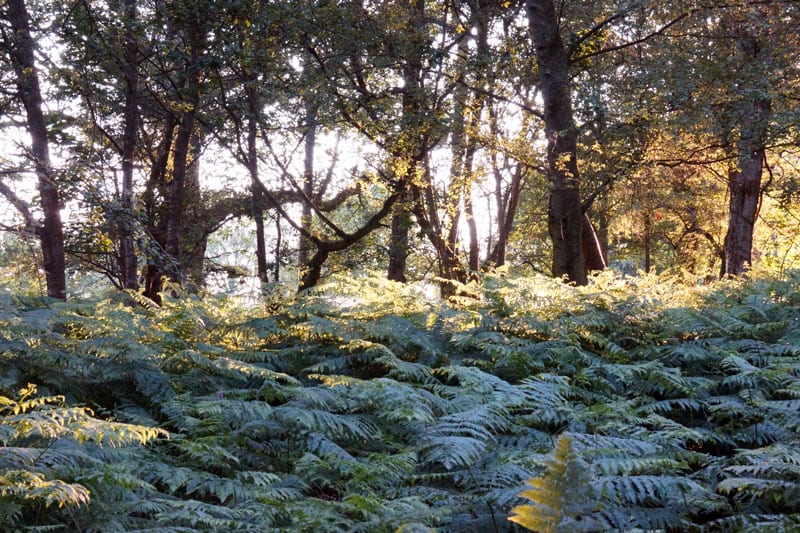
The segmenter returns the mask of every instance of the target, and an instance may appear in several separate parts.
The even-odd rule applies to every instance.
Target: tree
[[[43,109],[43,101],[35,53],[36,45],[31,34],[30,17],[24,0],[9,0],[0,8],[3,18],[9,25],[3,28],[3,44],[14,70],[16,77],[17,96],[24,107],[26,123],[31,142],[29,156],[35,172],[43,218],[41,223],[35,222],[28,209],[20,209],[29,227],[33,228],[41,243],[48,296],[60,299],[66,299],[66,266],[63,224],[61,218],[61,203],[59,191],[59,178],[51,163],[47,123]],[[12,197],[12,202],[19,207],[23,203]],[[10,189],[4,185],[2,190],[8,197]]]
[[[547,143],[547,157],[548,173],[552,186],[549,205],[548,226],[553,246],[552,274],[558,277],[564,276],[571,282],[582,285],[587,282],[584,258],[581,243],[583,216],[580,193],[580,176],[577,160],[577,130],[573,116],[570,83],[570,63],[569,52],[562,41],[555,7],[552,0],[527,0],[530,28],[537,60]]]
[[[771,91],[762,84],[770,82],[773,59],[769,38],[770,28],[764,8],[752,6],[736,14],[730,29],[737,35],[735,56],[740,67],[735,70],[738,78],[741,72],[756,71],[759,75],[734,82],[733,89],[741,95],[734,112],[738,139],[731,141],[735,148],[735,155],[728,173],[729,207],[728,227],[724,242],[721,274],[742,275],[752,262],[753,234],[762,194],[762,174],[766,161],[766,149],[772,102]]]
[[[137,16],[137,0],[124,0],[124,19],[125,23],[124,38],[123,71],[125,82],[125,100],[123,114],[124,131],[121,149],[122,171],[121,205],[123,213],[133,213],[134,181],[134,171],[139,125],[139,80],[138,71],[139,53],[135,27]],[[122,287],[135,290],[139,287],[138,265],[133,226],[129,217],[123,224],[120,242],[120,266]]]

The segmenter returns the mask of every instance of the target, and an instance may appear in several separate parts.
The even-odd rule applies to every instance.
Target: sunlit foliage
[[[0,514],[11,528],[120,531],[271,531],[509,530],[512,511],[542,531],[651,530],[791,530],[797,527],[800,508],[797,467],[800,330],[800,275],[791,272],[781,279],[752,271],[750,280],[691,286],[667,277],[603,275],[584,288],[572,288],[547,278],[486,277],[447,302],[428,297],[424,286],[394,284],[378,278],[338,278],[299,297],[250,306],[232,299],[198,298],[171,286],[160,307],[133,293],[61,303],[0,291],[0,458]]]

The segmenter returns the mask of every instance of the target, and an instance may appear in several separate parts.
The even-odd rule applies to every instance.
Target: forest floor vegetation
[[[172,292],[159,307],[137,295],[123,292],[62,302],[0,289],[0,531],[365,531],[509,531],[523,526],[540,531],[798,531],[800,516],[800,271],[775,275],[752,272],[748,280],[728,279],[705,285],[663,276],[622,277],[609,272],[596,277],[585,287],[572,287],[544,277],[485,276],[469,295],[445,301],[423,297],[422,288],[373,278],[336,278],[299,297],[246,305],[237,299]]]

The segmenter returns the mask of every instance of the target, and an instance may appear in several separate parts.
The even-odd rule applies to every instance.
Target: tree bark
[[[139,120],[138,73],[137,69],[138,53],[137,42],[134,29],[137,15],[137,0],[125,0],[125,41],[123,73],[126,85],[123,115],[124,129],[122,147],[122,176],[121,203],[124,215],[122,223],[120,242],[120,265],[122,288],[137,290],[139,285],[138,278],[138,267],[134,236],[135,221],[133,215],[133,184],[134,162],[137,140],[137,133]]]
[[[197,98],[192,97],[191,109],[182,113],[176,137],[173,155],[173,163],[169,190],[166,232],[166,251],[172,260],[172,266],[167,273],[172,282],[181,283],[183,278],[180,266],[181,256],[181,241],[182,221],[186,204],[184,196],[186,188],[186,182],[187,170],[190,163],[190,144],[194,129]]]
[[[145,270],[145,285],[143,294],[158,304],[162,303],[160,293],[163,287],[163,273],[165,268],[162,264],[169,260],[165,256],[163,247],[166,233],[166,224],[165,205],[157,203],[158,196],[165,197],[167,193],[166,188],[166,175],[177,122],[176,117],[171,114],[167,116],[161,140],[151,163],[150,173],[143,196],[143,200],[147,221],[147,228],[149,240],[147,252],[147,266]]]
[[[586,271],[588,272],[604,270],[607,266],[603,251],[602,245],[588,213],[584,213],[583,219],[582,236],[582,242],[583,254],[585,258]]]
[[[388,271],[387,276],[389,280],[405,283],[407,280],[406,276],[407,260],[410,248],[409,243],[409,231],[412,224],[409,203],[406,195],[396,204],[391,221],[389,249],[388,254]]]
[[[380,210],[372,215],[366,223],[353,233],[346,234],[337,240],[328,241],[316,240],[316,253],[309,259],[309,266],[303,274],[298,290],[299,293],[314,286],[321,280],[322,267],[331,253],[343,250],[351,246],[376,229],[382,221],[391,211],[401,194],[401,190],[396,190],[384,200]]]
[[[504,189],[503,182],[503,176],[498,162],[497,151],[493,149],[490,153],[490,157],[495,184],[495,189],[494,193],[497,212],[497,239],[489,259],[495,268],[505,265],[508,240],[513,229],[513,225],[518,208],[525,173],[523,165],[518,165],[511,177],[511,183]],[[489,106],[490,130],[493,137],[499,138],[499,128],[497,122],[497,117],[494,106]]]
[[[314,160],[316,143],[317,121],[317,107],[312,96],[307,92],[304,96],[306,128],[306,133],[304,141],[304,168],[302,186],[304,201],[302,202],[300,224],[305,232],[310,233],[312,229],[312,206],[310,202],[314,195]],[[309,264],[313,243],[301,234],[299,238],[298,253],[298,276],[301,280],[306,269],[311,268]]]
[[[552,274],[557,277],[565,277],[570,282],[580,285],[587,283],[582,245],[583,214],[580,196],[580,176],[577,164],[577,130],[574,122],[569,81],[569,57],[560,36],[555,8],[552,0],[527,0],[530,30],[535,50],[539,74],[539,84],[544,104],[545,133],[547,140],[547,159],[551,188],[549,203],[548,227],[553,246]]]
[[[38,188],[43,215],[43,223],[35,229],[41,244],[48,296],[60,299],[66,299],[65,251],[63,226],[60,213],[61,205],[57,183],[51,164],[47,128],[42,107],[42,98],[35,61],[34,44],[30,29],[28,12],[24,0],[7,0],[7,16],[13,32],[10,45],[10,54],[16,74],[16,82],[19,96],[25,109],[28,128],[31,139],[31,153],[38,182]]]
[[[722,275],[743,275],[751,263],[754,229],[761,200],[761,185],[763,165],[765,160],[765,148],[768,121],[771,109],[771,101],[766,97],[752,96],[745,99],[739,122],[739,139],[737,144],[738,166],[730,169],[728,177],[729,201],[729,217],[727,233],[724,241]],[[745,60],[754,62],[759,60],[760,47],[757,37],[747,36],[741,38],[738,44],[739,50]]]
[[[258,187],[259,179],[258,157],[256,148],[257,136],[257,120],[255,115],[254,96],[251,94],[251,115],[248,119],[247,152],[247,166],[251,181],[252,215],[256,225],[256,251],[257,273],[259,279],[262,284],[269,281],[268,263],[266,257],[266,251],[265,230],[263,214],[264,208],[263,195]]]
[[[760,100],[753,103],[748,119],[749,123],[743,128],[738,160],[738,168],[731,169],[728,177],[729,199],[729,215],[728,228],[724,243],[724,258],[722,274],[742,275],[751,263],[754,229],[761,200],[761,183],[763,164],[765,157],[764,141],[766,117],[769,113],[770,103],[766,100]]]

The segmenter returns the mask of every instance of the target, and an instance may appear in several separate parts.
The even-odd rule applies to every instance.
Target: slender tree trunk
[[[250,105],[252,115],[248,120],[247,153],[247,166],[251,181],[251,191],[252,213],[256,226],[256,250],[257,274],[261,284],[269,282],[268,266],[266,256],[265,228],[263,215],[264,207],[261,190],[258,186],[259,178],[258,158],[256,148],[258,126],[254,106]]]
[[[125,0],[125,44],[123,72],[126,84],[123,118],[124,126],[122,149],[122,179],[121,200],[124,216],[122,223],[120,243],[120,256],[121,280],[123,288],[138,290],[138,267],[134,236],[135,220],[133,213],[133,177],[139,115],[138,73],[137,68],[138,53],[137,42],[134,29],[137,16],[137,0]]]
[[[645,273],[650,273],[652,265],[651,253],[652,231],[652,219],[650,209],[646,208],[644,211],[644,229],[643,233],[644,257],[644,269]]]
[[[518,165],[515,171],[511,177],[511,181],[507,188],[503,188],[503,177],[499,164],[496,151],[494,149],[490,155],[492,166],[492,171],[495,181],[495,200],[497,212],[497,239],[489,259],[496,268],[505,265],[508,240],[512,231],[522,189],[522,185],[525,172],[522,165]],[[497,138],[499,134],[496,114],[493,106],[489,106],[490,128],[493,137]]]
[[[552,274],[557,277],[566,276],[568,281],[581,285],[587,284],[582,244],[583,215],[580,196],[580,176],[577,164],[577,130],[574,122],[569,81],[569,58],[560,36],[555,8],[552,0],[527,0],[530,29],[536,54],[541,92],[544,105],[545,132],[547,140],[547,158],[551,187],[549,204],[548,227],[553,246]]]
[[[143,196],[143,200],[147,221],[147,227],[149,242],[147,252],[147,266],[145,270],[145,280],[144,295],[160,305],[163,285],[164,264],[168,259],[164,253],[164,247],[166,231],[166,223],[165,206],[157,202],[159,194],[162,198],[167,195],[166,182],[166,175],[177,122],[173,115],[169,115],[164,126],[163,136],[158,146],[156,157],[152,161],[150,173]]]
[[[197,99],[193,100],[192,109],[183,113],[181,119],[176,137],[173,155],[173,164],[169,191],[166,232],[166,251],[173,263],[168,272],[171,282],[182,283],[182,274],[180,266],[181,258],[181,236],[184,211],[186,206],[185,201],[186,179],[188,166],[190,161],[190,145],[195,123],[195,110]]]
[[[220,221],[225,220],[225,215],[214,213],[213,205],[206,205],[203,201],[200,185],[200,160],[202,139],[195,133],[191,137],[187,161],[182,198],[182,210],[180,230],[180,269],[182,281],[190,283],[192,290],[203,288],[205,281],[205,274],[204,270],[205,258],[209,235]]]
[[[471,272],[477,272],[480,268],[480,258],[477,225],[475,218],[472,196],[472,181],[471,177],[473,170],[473,166],[474,154],[477,148],[473,140],[468,148],[465,159],[464,172],[468,179],[464,188],[464,205],[465,215],[468,227],[469,241],[468,267]]]
[[[477,146],[475,137],[479,124],[483,106],[483,96],[477,93],[472,99],[466,85],[462,80],[454,90],[454,104],[452,114],[452,136],[451,191],[449,195],[447,211],[451,213],[449,230],[446,242],[448,249],[454,251],[458,249],[458,233],[460,222],[462,202],[465,219],[467,223],[469,240],[468,245],[469,249],[468,266],[470,271],[479,271],[479,244],[472,200],[473,164]],[[459,53],[464,56],[469,55],[468,42],[464,40],[459,43]],[[479,49],[479,59],[483,55]]]
[[[439,275],[443,280],[449,280],[466,283],[466,274],[460,262],[457,248],[452,247],[443,233],[441,222],[436,211],[436,202],[434,195],[433,187],[429,173],[429,169],[426,168],[426,176],[422,180],[425,184],[423,188],[418,185],[411,186],[413,212],[422,230],[436,250]],[[446,281],[440,285],[440,294],[445,298],[455,294],[455,285]]]
[[[281,261],[283,239],[281,225],[281,214],[276,212],[275,222],[276,234],[274,254],[275,260],[273,274],[273,278],[276,283],[281,280]]]
[[[468,136],[466,121],[470,97],[468,86],[462,74],[453,90],[453,104],[451,112],[451,152],[450,183],[445,200],[445,211],[448,223],[446,241],[449,248],[454,250],[458,247],[460,224],[462,212],[466,207],[461,205],[466,201],[466,196],[471,178],[470,173],[466,169],[466,159]],[[469,42],[464,39],[459,42],[458,53],[460,57],[470,57]]]
[[[304,168],[302,185],[304,198],[300,222],[302,229],[309,233],[312,229],[312,208],[310,201],[314,196],[314,160],[316,143],[317,121],[317,106],[312,96],[305,94],[305,110],[307,129],[304,145]],[[302,279],[311,259],[311,248],[315,245],[306,238],[301,235],[299,239],[298,254],[298,266],[299,278]]]
[[[60,299],[66,299],[65,252],[63,226],[60,213],[61,206],[58,189],[50,159],[47,128],[42,108],[42,98],[35,61],[34,44],[31,34],[27,9],[24,0],[7,0],[7,16],[13,31],[10,53],[15,68],[18,93],[25,109],[28,128],[31,139],[31,153],[38,182],[38,189],[44,217],[43,224],[36,229],[41,244],[48,296]]]
[[[583,219],[582,238],[582,242],[583,254],[585,258],[586,271],[588,272],[604,270],[607,266],[603,252],[602,245],[589,216],[588,213],[584,213]]]

